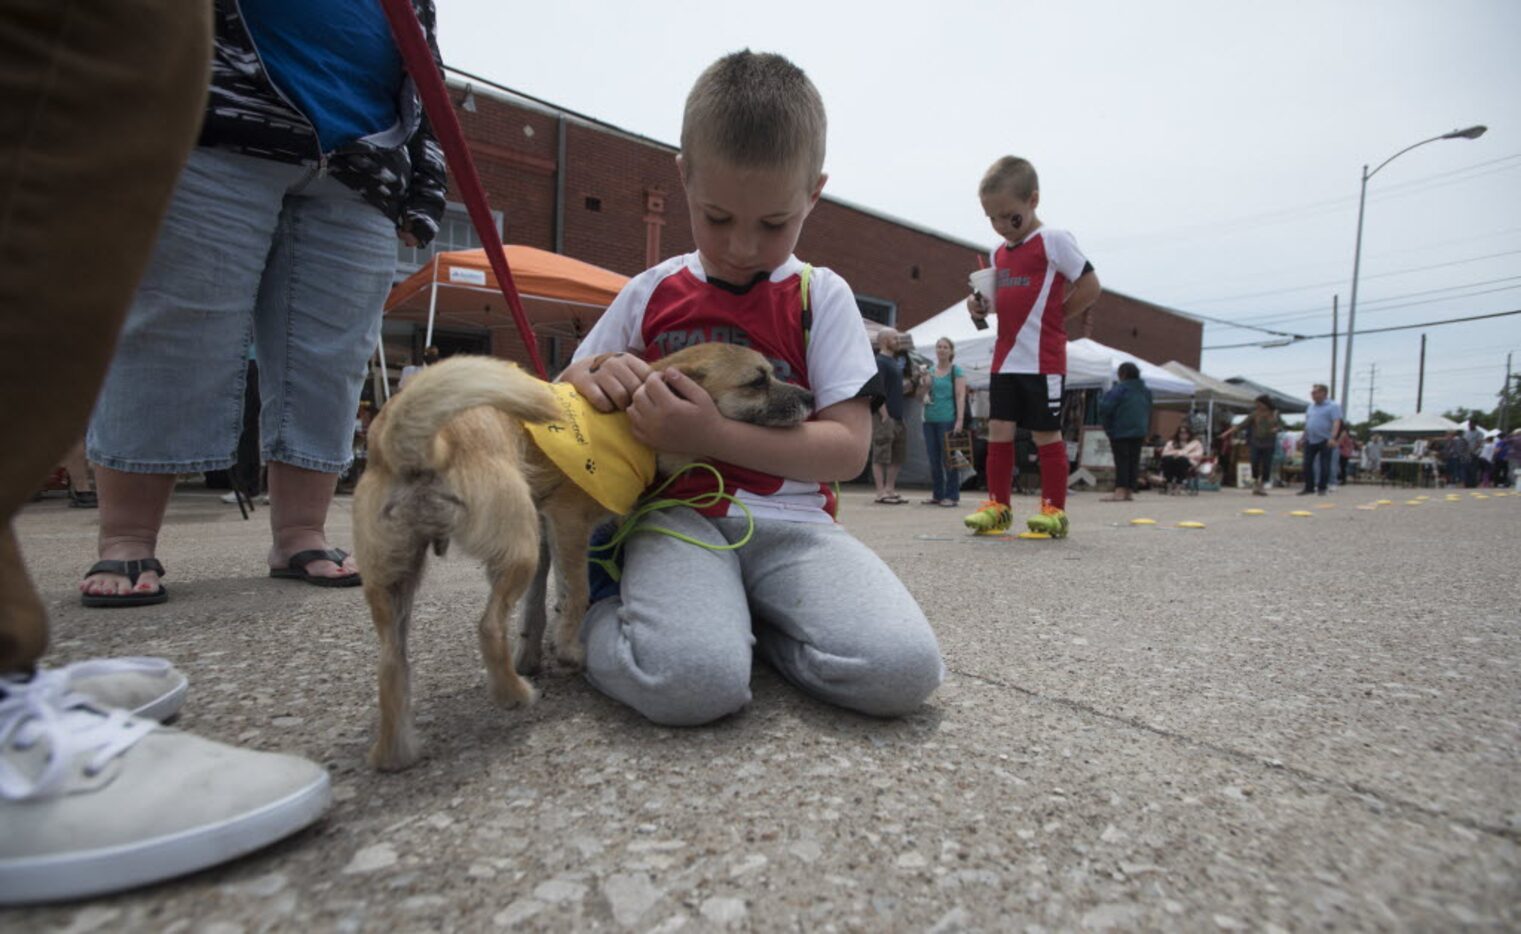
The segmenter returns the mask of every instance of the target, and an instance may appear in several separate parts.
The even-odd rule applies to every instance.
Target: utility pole
[[[1333,322],[1331,334],[1332,341],[1331,348],[1331,360],[1330,381],[1328,385],[1328,394],[1335,395],[1337,386],[1337,355],[1338,307],[1339,295],[1333,293]]]
[[[1508,429],[1509,399],[1510,399],[1512,378],[1511,373],[1512,353],[1507,353],[1507,373],[1501,400],[1501,408],[1499,429],[1503,437]]]
[[[1374,409],[1374,398],[1376,375],[1376,363],[1370,363],[1370,379],[1368,409],[1368,420],[1370,427]]]
[[[1426,354],[1426,346],[1427,338],[1425,334],[1421,334],[1419,365],[1418,388],[1416,411],[1418,415],[1422,410],[1422,405],[1424,381],[1424,370]]]

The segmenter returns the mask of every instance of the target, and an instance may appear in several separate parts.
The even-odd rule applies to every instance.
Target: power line
[[[1356,332],[1359,336],[1460,323],[1503,317],[1521,314],[1521,309],[1428,322],[1371,329],[1361,329]],[[1261,346],[1262,342],[1254,341],[1227,345],[1217,345],[1201,348],[1201,351]],[[1323,334],[1313,335],[1293,335],[1294,343],[1330,338],[1334,335],[1328,332]]]
[[[1284,287],[1250,293],[1240,293],[1235,295],[1192,300],[1175,304],[1211,304],[1244,299],[1278,295],[1286,293],[1343,285],[1346,281],[1345,277],[1332,280],[1298,286]],[[1497,253],[1423,266],[1411,267],[1388,272],[1361,276],[1363,280],[1392,277],[1460,265],[1513,255],[1521,254],[1521,250],[1511,250]]]
[[[1411,307],[1462,298],[1467,298],[1520,288],[1521,286],[1513,286],[1460,293],[1456,291],[1521,280],[1521,275],[1399,294],[1368,301],[1362,309],[1369,312]],[[1309,317],[1318,317],[1324,314],[1324,307],[1314,307],[1292,312],[1282,312],[1236,320],[1228,325],[1234,327],[1251,327],[1253,323],[1260,325],[1277,324]],[[1438,295],[1438,298],[1392,304],[1406,298],[1414,298],[1423,295]],[[1225,319],[1213,319],[1220,322]]]
[[[1295,221],[1308,217],[1331,213],[1354,204],[1358,198],[1349,195],[1290,208],[1257,213],[1212,223],[1183,226],[1166,230],[1154,231],[1094,242],[1093,248],[1103,247],[1113,253],[1116,245],[1139,240],[1151,243],[1162,239],[1177,240],[1217,234],[1243,228]],[[1383,187],[1368,199],[1375,202],[1433,188],[1462,182],[1486,175],[1521,167],[1521,152]],[[1489,170],[1458,178],[1453,177],[1456,173],[1485,168]]]

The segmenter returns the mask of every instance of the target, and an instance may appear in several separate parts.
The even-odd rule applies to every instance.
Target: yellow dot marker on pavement
[[[1052,535],[1042,532],[1026,531],[1017,534],[1016,538],[1029,540],[1042,539],[1050,539]]]
[[[1314,513],[1307,510],[1296,510],[1290,512],[1289,515],[1295,517],[1313,517]]]
[[[1141,526],[1156,525],[1156,519],[1145,518],[1136,518],[1130,520],[1130,524],[1134,526]]]
[[[1250,508],[1243,510],[1243,514],[1249,516],[1261,516],[1266,514],[1266,510],[1259,508]]]
[[[1183,529],[1202,529],[1206,528],[1205,523],[1194,521],[1181,521],[1177,523],[1177,527]]]
[[[1380,508],[1375,504],[1363,504],[1354,507],[1359,510],[1370,511],[1375,511]]]
[[[1486,500],[1490,498],[1487,494],[1474,494],[1473,498],[1477,500]]]
[[[1381,499],[1377,501],[1377,505],[1393,505],[1393,501],[1389,499]]]
[[[1315,508],[1323,510],[1336,508],[1335,504],[1327,503],[1323,503],[1321,504],[1317,504]]]
[[[1418,506],[1422,505],[1423,501],[1418,499],[1406,500],[1406,506]]]

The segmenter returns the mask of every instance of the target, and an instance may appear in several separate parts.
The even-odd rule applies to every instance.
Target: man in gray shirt
[[[1307,411],[1303,437],[1304,447],[1304,487],[1297,495],[1308,495],[1312,493],[1326,494],[1331,474],[1331,441],[1341,434],[1343,414],[1338,403],[1328,400],[1328,387],[1323,384],[1313,384],[1311,392],[1312,404]]]
[[[1478,487],[1481,464],[1481,452],[1486,441],[1485,432],[1472,417],[1468,422],[1468,429],[1463,435],[1467,450],[1467,457],[1465,467],[1465,486],[1469,488]]]

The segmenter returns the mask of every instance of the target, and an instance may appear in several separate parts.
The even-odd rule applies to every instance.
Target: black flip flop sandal
[[[350,553],[339,549],[309,549],[292,555],[285,568],[271,568],[269,577],[273,578],[298,580],[320,587],[339,588],[357,586],[362,583],[361,575],[357,572],[339,577],[328,577],[309,574],[305,569],[313,562],[325,560],[341,566]]]
[[[108,594],[81,594],[82,606],[101,608],[142,606],[163,603],[168,599],[168,591],[161,583],[156,591],[146,593]],[[166,571],[160,562],[152,557],[127,561],[117,560],[101,560],[91,567],[85,576],[86,579],[97,574],[116,574],[126,576],[134,587],[143,572],[151,571],[162,577],[166,576]]]

